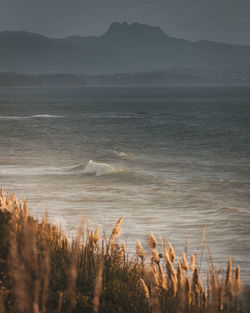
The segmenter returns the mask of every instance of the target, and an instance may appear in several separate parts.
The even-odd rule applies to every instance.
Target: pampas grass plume
[[[182,255],[182,261],[181,265],[183,269],[187,272],[189,268],[188,263],[186,256],[186,255],[184,252]]]
[[[178,261],[177,270],[177,274],[178,288],[182,288],[183,286],[183,274],[181,264],[179,260]]]
[[[169,240],[168,245],[168,251],[169,257],[171,262],[174,263],[175,257],[175,253],[172,245]]]
[[[173,277],[175,276],[171,276],[171,278],[170,289],[173,297],[175,297],[177,292],[177,283],[175,278]]]
[[[230,256],[228,263],[228,265],[226,275],[226,284],[227,286],[231,285],[232,281],[232,263],[231,258]]]
[[[99,232],[97,227],[95,227],[95,232],[93,237],[95,244],[98,242],[99,238]]]
[[[234,285],[234,291],[236,297],[239,294],[241,286],[240,271],[240,267],[241,266],[237,265],[235,274]]]
[[[153,257],[153,261],[157,263],[158,265],[160,262],[160,258],[158,253],[156,249],[153,249],[152,252]]]
[[[156,249],[157,245],[157,242],[155,237],[151,231],[150,230],[149,244],[152,249]]]
[[[136,242],[136,252],[137,256],[138,256],[143,259],[144,257],[144,251],[142,246],[139,240]]]
[[[151,264],[150,266],[151,272],[151,279],[152,285],[159,286],[159,281],[158,274],[155,264]]]
[[[141,277],[140,279],[139,283],[140,281],[140,286],[141,286],[143,293],[144,291],[144,295],[148,300],[150,297],[149,290],[145,282]]]
[[[195,268],[195,258],[193,254],[191,255],[190,264],[190,270],[193,272]]]
[[[167,287],[165,275],[162,267],[160,263],[158,264],[159,272],[159,283],[160,287],[164,290],[167,290]]]
[[[122,243],[122,250],[124,256],[126,253],[126,245],[124,240]]]
[[[191,286],[190,281],[187,275],[185,282],[185,294],[186,300],[189,306],[189,304],[191,304],[192,297],[191,296]]]
[[[171,262],[167,251],[165,249],[163,255],[163,256],[165,260],[166,264],[167,272],[170,282],[172,278],[173,277],[175,281],[177,280],[176,275],[172,262]]]
[[[114,239],[118,239],[118,238],[121,234],[122,232],[121,225],[123,221],[123,216],[119,218],[114,228],[113,229],[110,239],[110,240]]]
[[[0,192],[1,199],[5,200],[4,199],[4,191],[2,186],[1,188],[1,194]]]

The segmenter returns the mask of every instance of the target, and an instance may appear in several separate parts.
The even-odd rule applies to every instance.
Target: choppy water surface
[[[146,243],[146,234],[151,230],[158,236],[171,240],[177,251],[183,252],[185,243],[185,237],[188,237],[188,249],[195,252],[196,246],[200,244],[204,225],[207,225],[206,242],[213,254],[213,259],[216,264],[224,263],[230,254],[234,263],[240,263],[245,281],[250,281],[250,206],[250,88],[217,88],[194,88],[148,89],[125,88],[9,89],[0,89],[0,184],[10,192],[16,191],[19,198],[26,196],[33,213],[41,217],[47,208],[52,222],[63,224],[64,230],[73,231],[79,222],[82,215],[87,216],[90,223],[95,222],[109,229],[122,214],[125,218],[123,236],[130,246],[134,246],[137,238]]]

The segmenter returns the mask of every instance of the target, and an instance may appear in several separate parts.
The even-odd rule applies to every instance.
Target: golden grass
[[[197,266],[198,262],[192,254],[189,260],[185,252],[179,259],[169,241],[166,250],[163,243],[159,249],[155,236],[150,231],[149,238],[149,246],[151,250],[151,255],[147,260],[142,244],[137,240],[136,247],[136,256],[128,258],[125,242],[119,243],[119,236],[122,231],[122,216],[117,222],[108,240],[104,232],[100,237],[97,226],[92,232],[86,227],[80,226],[76,238],[70,241],[60,229],[48,223],[46,217],[40,222],[29,216],[26,200],[18,203],[16,195],[5,195],[1,189],[0,202],[0,313],[78,313],[83,312],[120,313],[196,313],[200,312],[209,313],[223,312],[228,313],[242,312],[239,296],[241,291],[240,268],[238,264],[233,276],[231,257],[225,275],[218,274],[211,263],[206,282],[202,280]]]

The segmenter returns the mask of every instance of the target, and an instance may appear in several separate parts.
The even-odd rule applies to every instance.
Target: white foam
[[[44,166],[29,166],[11,165],[8,165],[4,166],[0,166],[0,175],[3,176],[11,176],[9,177],[16,176],[26,176],[24,175],[30,176],[51,175],[59,175],[66,174],[69,167],[64,167]]]
[[[114,153],[116,156],[123,157],[127,157],[130,155],[128,153],[122,152],[114,151]]]
[[[88,174],[93,174],[96,176],[100,176],[115,173],[123,172],[124,170],[112,166],[106,163],[100,163],[89,160],[83,171],[83,173]]]
[[[34,118],[59,118],[63,116],[61,116],[46,114],[39,114],[37,115],[31,116]]]
[[[62,116],[53,115],[47,114],[37,114],[39,115],[27,116],[0,116],[0,120],[22,120],[36,118],[61,118]]]
[[[0,116],[0,120],[17,120],[22,119],[20,120],[24,119],[28,119],[30,117],[24,116]]]

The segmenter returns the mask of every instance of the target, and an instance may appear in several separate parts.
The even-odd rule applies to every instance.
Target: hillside
[[[48,38],[42,35],[25,32],[0,32],[0,72],[42,73],[98,74],[129,73],[133,72],[180,68],[189,68],[209,70],[217,69],[238,71],[250,69],[250,47],[218,43],[200,40],[195,42],[171,37],[164,33],[160,28],[136,23],[130,24],[113,22],[104,35],[91,37],[72,36],[61,39]]]

